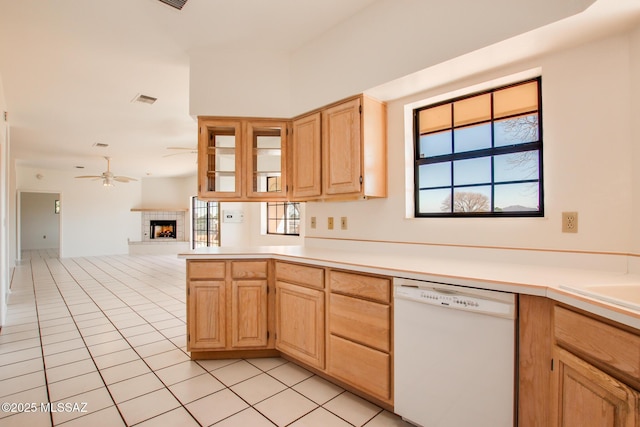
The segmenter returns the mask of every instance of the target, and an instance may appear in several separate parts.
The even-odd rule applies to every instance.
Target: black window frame
[[[192,237],[191,242],[192,249],[196,249],[200,247],[209,247],[220,246],[220,203],[215,201],[200,200],[197,196],[193,196],[191,203],[191,215],[192,219],[191,234]],[[199,239],[198,236],[205,236],[204,240]],[[197,227],[204,224],[204,227]]]
[[[271,235],[280,235],[299,236],[300,234],[301,217],[300,210],[301,205],[300,202],[289,202],[286,201],[282,202],[266,202],[266,234]],[[269,216],[270,210],[270,206],[276,205],[274,206],[282,205],[284,213],[283,219],[284,223],[284,232],[272,232],[269,227],[270,221],[280,219],[278,218],[272,218]],[[293,205],[296,212],[297,212],[297,216],[293,217],[286,217],[287,207],[289,205]],[[297,233],[291,231],[290,228],[297,224]]]
[[[457,217],[544,217],[543,148],[542,101],[542,77],[537,77],[458,97],[419,107],[413,110],[414,168],[414,214],[416,218]],[[477,150],[460,152],[441,155],[420,157],[420,132],[419,113],[424,110],[455,102],[487,94],[491,94],[504,89],[530,83],[536,81],[538,85],[538,107],[536,111],[538,118],[538,140],[534,142],[523,143],[505,146],[495,147],[495,134],[493,124],[498,121],[520,116],[528,113],[519,113],[495,119],[493,115],[493,95],[491,99],[492,108],[490,121],[476,122],[456,127],[452,122],[451,130],[473,126],[479,123],[491,123],[491,147]],[[421,165],[450,162],[485,157],[491,157],[491,183],[476,184],[475,186],[491,186],[491,211],[481,212],[456,212],[454,206],[454,193],[456,188],[472,188],[474,184],[455,185],[453,166],[451,172],[451,185],[440,188],[451,188],[451,212],[420,212],[420,189],[419,170]],[[538,154],[538,179],[507,181],[496,184],[494,174],[494,156],[537,150]],[[538,210],[532,211],[495,211],[495,185],[501,185],[527,182],[538,182]]]

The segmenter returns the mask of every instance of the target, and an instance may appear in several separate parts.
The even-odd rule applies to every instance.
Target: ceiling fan
[[[101,179],[103,180],[103,185],[107,187],[114,186],[114,181],[120,182],[127,183],[131,181],[136,181],[138,180],[133,178],[122,176],[115,176],[110,170],[110,163],[111,157],[104,157],[107,161],[107,170],[100,175],[88,176],[78,176],[74,178],[88,178],[96,180]]]

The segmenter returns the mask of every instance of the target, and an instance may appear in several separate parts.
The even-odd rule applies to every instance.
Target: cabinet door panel
[[[246,193],[249,198],[256,197],[262,200],[273,199],[285,200],[286,196],[287,178],[287,142],[286,138],[287,130],[287,121],[281,121],[265,120],[263,121],[250,121],[246,123],[246,139],[245,144],[246,160],[245,165],[246,169]]]
[[[556,427],[637,427],[639,398],[638,393],[596,368],[568,352],[556,347],[555,353],[557,365],[555,366],[552,426]]]
[[[199,124],[200,130],[199,135],[198,156],[199,196],[204,199],[213,197],[218,198],[236,198],[240,196],[242,185],[242,138],[240,121],[200,119]]]
[[[323,180],[324,192],[329,195],[333,195],[357,193],[361,190],[362,162],[360,109],[361,103],[359,98],[325,109],[322,114],[323,154]]]
[[[267,336],[267,280],[243,280],[243,281],[232,281],[232,309],[231,318],[232,340],[231,347],[236,348],[259,347],[266,346],[268,341]]]
[[[324,292],[278,281],[276,284],[277,330],[276,348],[283,352],[315,367],[324,369],[324,335],[325,331],[324,320]]]
[[[225,325],[226,312],[225,307],[225,281],[199,281],[195,282],[190,282],[188,320],[189,330],[188,350],[203,350],[224,348],[226,344]]]
[[[386,400],[391,398],[390,355],[335,336],[330,334],[329,343],[328,366],[328,374],[347,382],[376,397]]]
[[[331,294],[329,302],[329,325],[330,333],[367,345],[386,352],[390,351],[390,306],[336,294]]]
[[[307,199],[321,196],[321,116],[319,112],[299,119],[293,122],[292,163],[292,183],[293,187],[292,196],[294,200]]]

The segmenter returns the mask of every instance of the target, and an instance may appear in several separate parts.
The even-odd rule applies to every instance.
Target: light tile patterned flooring
[[[14,272],[6,322],[0,334],[0,402],[6,402],[0,413],[0,426],[154,426],[293,426],[297,427],[368,426],[410,426],[396,416],[328,382],[297,365],[278,358],[213,361],[191,361],[186,351],[185,322],[185,262],[173,256],[118,256],[57,259],[55,251],[27,251]],[[53,410],[43,408],[49,401]]]

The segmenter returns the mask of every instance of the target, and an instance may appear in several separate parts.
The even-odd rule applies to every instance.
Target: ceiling
[[[111,166],[114,174],[135,177],[164,177],[193,175],[196,171],[196,155],[188,150],[172,150],[167,147],[196,148],[197,123],[189,114],[189,53],[204,49],[274,49],[294,51],[377,3],[391,0],[189,0],[181,11],[154,0],[0,0],[0,76],[6,102],[11,135],[11,154],[18,164],[30,167],[67,170],[82,175],[99,174],[107,168],[104,156],[112,157]],[[597,34],[595,21],[606,22],[609,29],[640,14],[640,0],[598,0],[582,17],[556,25],[542,37],[526,37],[522,42],[529,50],[511,46],[508,51],[531,55],[561,44],[561,40],[583,39],[586,34]],[[408,76],[410,82],[399,80],[399,86],[415,88],[418,78],[436,83],[434,67],[424,76]],[[153,105],[131,101],[140,94],[158,98]],[[381,96],[390,99],[390,85],[378,89]],[[498,66],[495,53],[482,56],[493,61],[489,66]],[[451,78],[451,69],[440,67],[440,74]],[[406,94],[393,87],[396,94]],[[503,58],[505,63],[515,58]]]
[[[196,155],[186,150],[171,150],[166,147],[196,148],[197,124],[189,114],[189,52],[194,49],[211,48],[266,48],[276,46],[280,49],[293,50],[369,5],[376,0],[268,0],[189,0],[181,11],[155,0],[0,0],[0,76],[4,88],[11,134],[11,152],[19,165],[70,170],[77,166],[84,166],[79,175],[99,174],[107,168],[103,155],[112,157],[111,167],[116,174],[137,177],[186,176],[196,173]],[[152,105],[131,101],[139,94],[158,98]],[[95,144],[109,144],[106,149]]]

